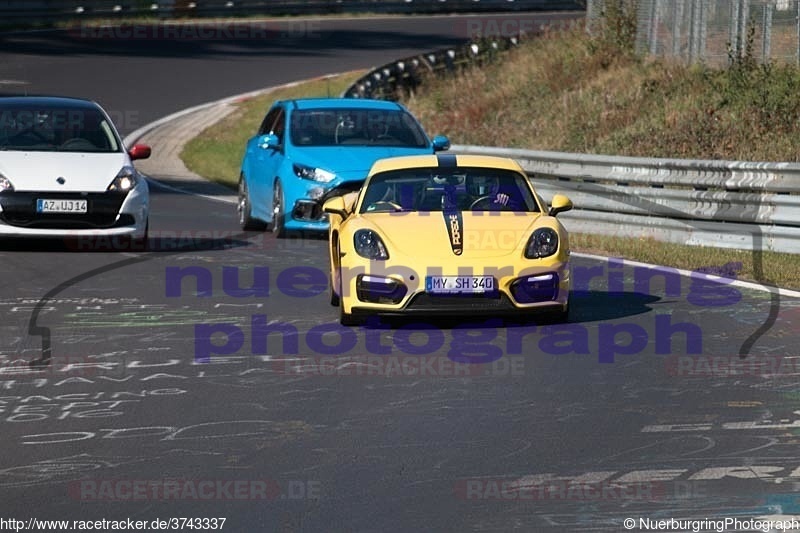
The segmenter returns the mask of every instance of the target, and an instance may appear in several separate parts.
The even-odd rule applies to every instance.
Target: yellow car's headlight
[[[555,230],[548,228],[539,228],[533,232],[526,246],[525,253],[525,257],[529,259],[535,259],[547,257],[555,254],[558,248],[558,235]]]
[[[357,253],[362,257],[374,260],[385,260],[389,258],[388,252],[384,243],[380,237],[375,231],[368,229],[362,229],[355,232],[354,237],[354,246]]]

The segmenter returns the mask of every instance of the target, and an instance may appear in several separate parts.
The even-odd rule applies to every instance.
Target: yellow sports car
[[[534,312],[553,320],[566,320],[570,293],[569,245],[567,232],[555,215],[573,208],[567,196],[555,194],[549,210],[517,162],[506,158],[469,155],[441,154],[389,158],[375,162],[361,190],[328,199],[322,207],[330,219],[331,304],[340,306],[340,323],[353,326],[371,315],[479,315],[483,317]]]

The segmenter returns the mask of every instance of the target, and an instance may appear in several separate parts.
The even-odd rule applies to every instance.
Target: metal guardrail
[[[525,26],[528,32],[516,32],[511,35],[503,34],[489,37],[471,36],[472,40],[463,45],[446,48],[393,61],[373,69],[357,80],[341,94],[344,98],[372,98],[396,100],[411,94],[423,81],[426,75],[443,76],[452,75],[465,68],[493,61],[500,53],[515,47],[524,39],[532,38],[545,31],[564,30],[574,27],[583,18],[582,14],[566,15],[556,20],[538,23],[538,27],[533,27],[533,20],[525,20],[531,24],[516,24],[511,26],[517,29]],[[484,29],[497,30],[498,26],[491,27],[488,23]]]
[[[373,98],[395,100],[412,93],[422,82],[426,75],[451,75],[466,67],[493,60],[497,54],[518,45],[522,36],[502,39],[489,39],[396,60],[372,70],[357,80],[341,94],[344,98]]]
[[[545,199],[558,192],[566,194],[573,200],[576,209],[558,216],[570,231],[623,237],[646,238],[676,243],[761,251],[800,253],[800,164],[640,158],[562,153],[476,146],[452,146],[454,152],[509,157],[519,161]]]
[[[583,9],[576,0],[247,0],[0,0],[0,22],[3,26],[45,24],[67,21],[77,21],[101,18],[116,19],[151,16],[160,18],[294,15],[368,12],[409,14],[422,13],[538,11],[545,10],[576,10]]]
[[[800,253],[800,164],[640,158],[538,151],[478,146],[453,145],[452,152],[509,157],[519,161],[546,200],[559,192],[567,194],[573,201],[576,208],[559,216],[570,231],[633,238],[647,238],[674,243],[762,251]],[[494,52],[514,46],[520,37],[503,40],[489,40],[402,59],[374,69],[357,81],[342,94],[346,97],[396,98],[402,91],[411,92],[424,80],[424,73],[452,74],[464,66],[491,59]]]

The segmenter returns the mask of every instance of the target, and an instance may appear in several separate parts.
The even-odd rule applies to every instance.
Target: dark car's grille
[[[39,192],[7,192],[0,195],[0,204],[2,208],[0,219],[5,223],[13,226],[42,229],[100,229],[133,225],[135,221],[131,215],[119,215],[119,211],[125,199],[128,194],[98,193],[61,193]],[[61,213],[36,213],[36,201],[41,198],[52,199],[87,200],[87,213],[83,214]]]

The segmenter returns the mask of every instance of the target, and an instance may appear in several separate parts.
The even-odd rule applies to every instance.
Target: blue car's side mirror
[[[275,134],[269,134],[263,135],[258,138],[258,146],[263,149],[280,149],[280,142],[278,138]]]
[[[450,141],[446,136],[442,135],[438,135],[433,138],[432,143],[434,151],[445,151],[450,149]]]

